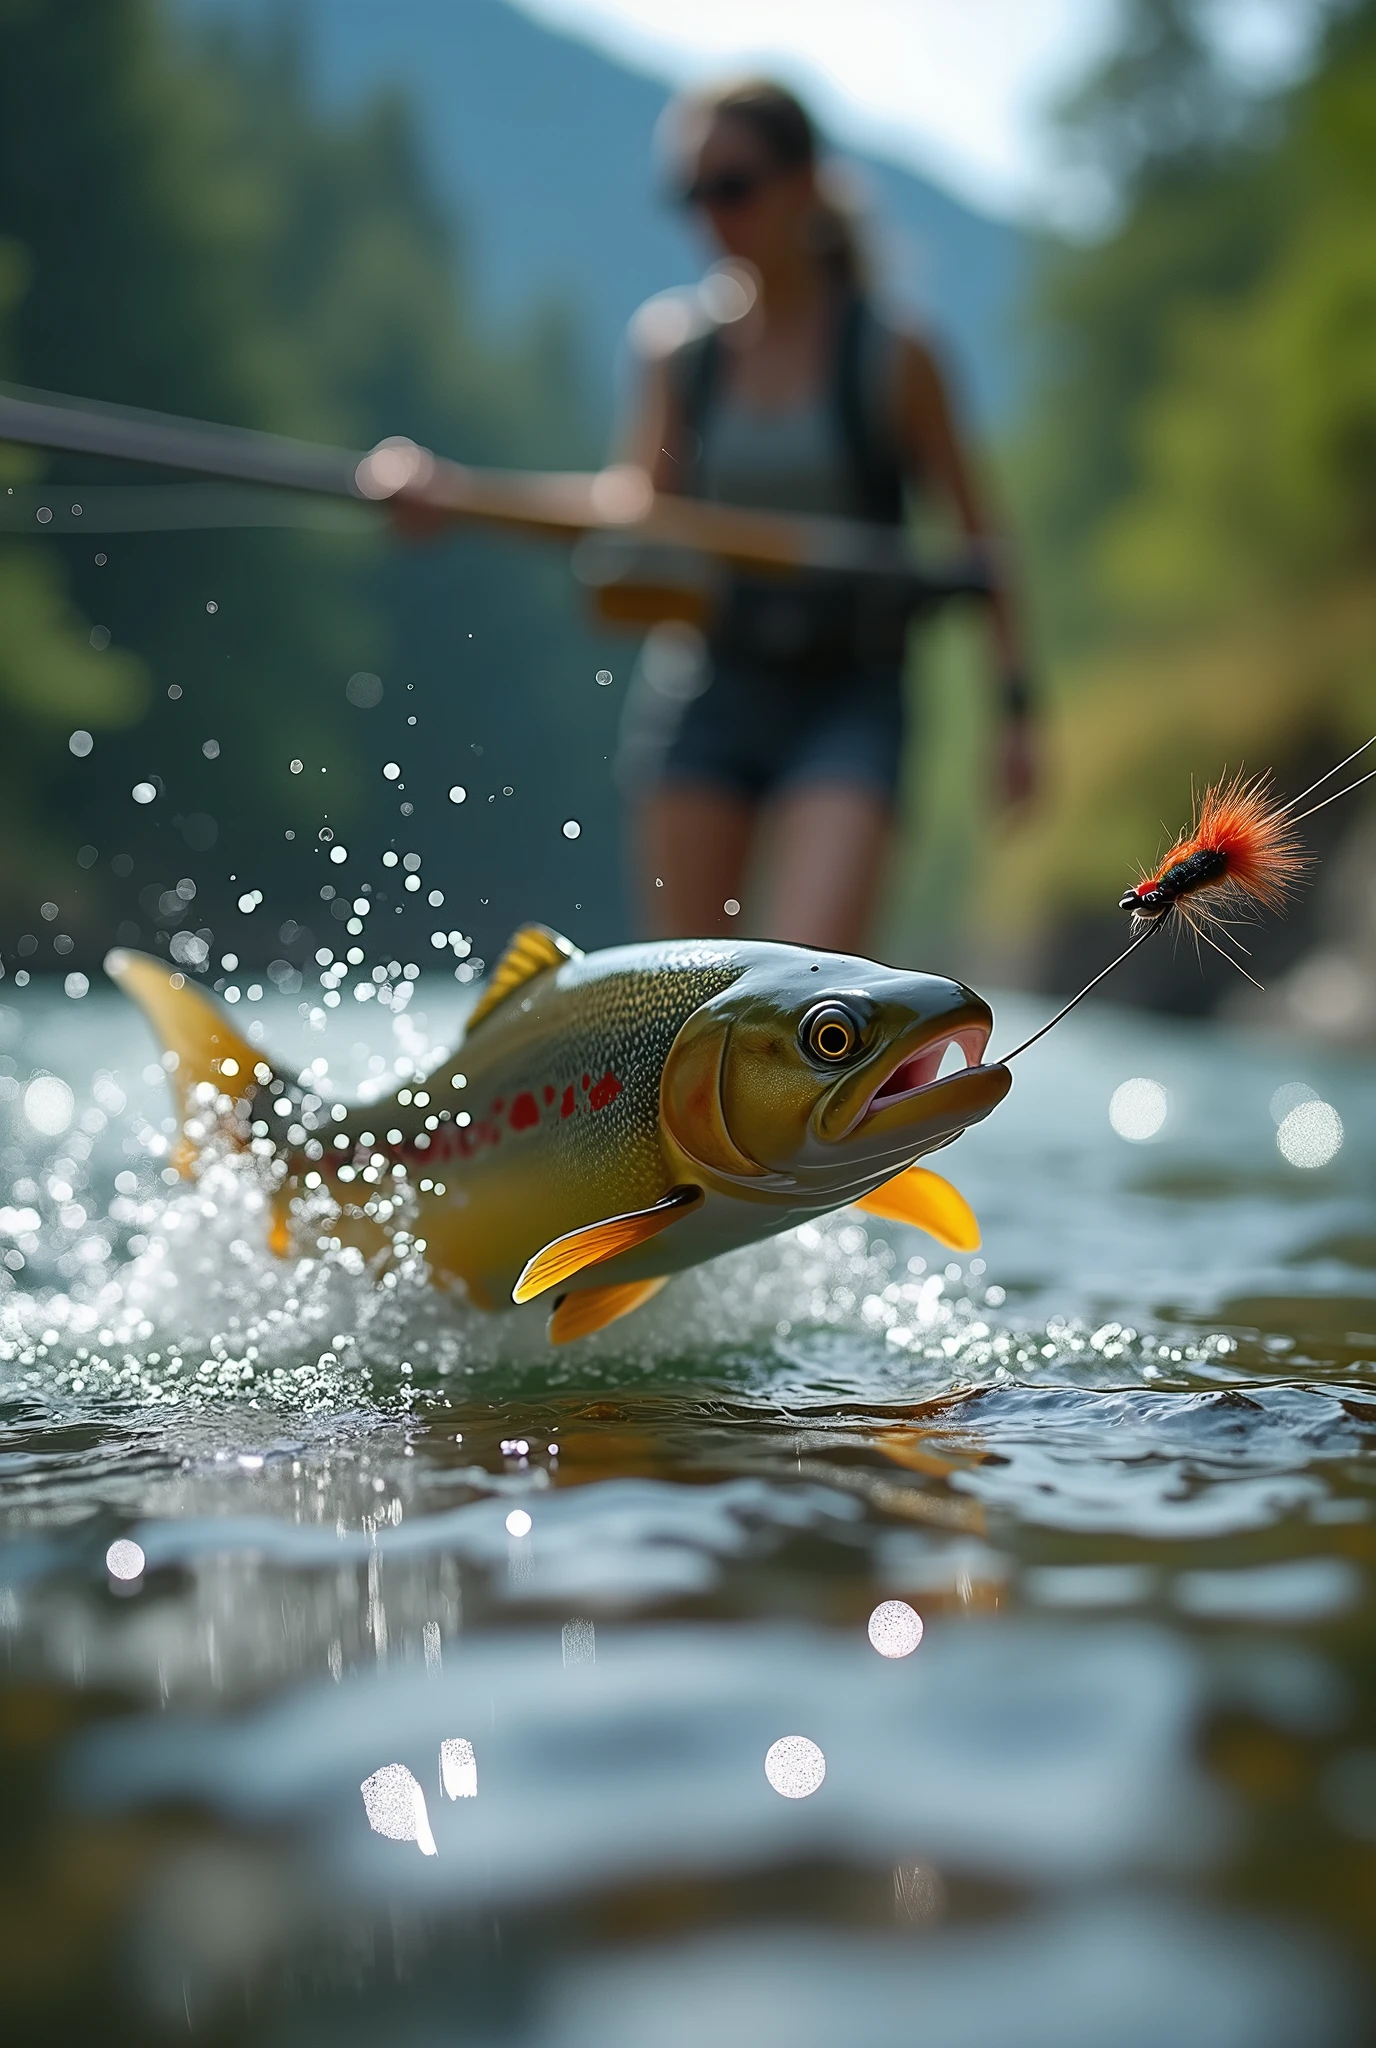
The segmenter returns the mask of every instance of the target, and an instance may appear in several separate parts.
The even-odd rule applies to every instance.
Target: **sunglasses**
[[[683,189],[679,195],[680,203],[689,210],[711,208],[729,210],[748,204],[769,182],[769,172],[739,170],[723,172],[714,177],[697,179]]]

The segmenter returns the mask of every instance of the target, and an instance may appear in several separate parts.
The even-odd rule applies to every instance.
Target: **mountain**
[[[685,223],[656,188],[651,139],[668,90],[591,47],[539,24],[501,0],[236,0],[180,0],[189,18],[289,25],[315,91],[332,107],[347,106],[389,85],[400,90],[415,111],[437,197],[454,215],[467,282],[485,319],[499,328],[550,308],[568,319],[600,426],[610,417],[619,341],[630,313],[649,294],[697,275],[704,261]],[[1007,418],[1017,397],[1017,358],[1011,331],[1030,244],[1022,230],[968,207],[938,185],[888,161],[850,157],[876,199],[886,271],[945,346],[969,411],[985,426]]]

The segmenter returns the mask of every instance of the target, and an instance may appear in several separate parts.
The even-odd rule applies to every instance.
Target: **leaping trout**
[[[600,1329],[654,1296],[670,1275],[847,1205],[920,1227],[948,1247],[975,1250],[980,1230],[966,1202],[947,1181],[914,1163],[988,1115],[1012,1086],[1007,1066],[981,1064],[993,1022],[988,1004],[956,981],[775,942],[663,942],[583,954],[547,927],[522,928],[485,985],[454,1055],[383,1102],[350,1109],[280,1075],[197,984],[157,959],[123,950],[108,955],[107,972],[141,1005],[170,1053],[183,1131],[183,1170],[214,1133],[273,1162],[273,1249],[286,1255],[306,1233],[298,1199],[327,1187],[340,1208],[330,1233],[369,1252],[383,1248],[399,1185],[414,1195],[429,1271],[488,1311],[551,1296],[550,1339],[560,1344]],[[938,1072],[951,1047],[966,1061],[958,1071]]]

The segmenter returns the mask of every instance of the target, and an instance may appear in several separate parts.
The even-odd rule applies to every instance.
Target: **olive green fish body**
[[[580,955],[553,934],[527,927],[493,975],[455,1055],[384,1102],[344,1112],[274,1075],[200,991],[156,961],[112,955],[110,970],[141,1001],[181,1060],[177,1079],[186,1106],[197,1089],[282,1162],[278,1206],[284,1244],[291,1202],[327,1187],[339,1206],[332,1233],[371,1251],[404,1214],[437,1280],[461,1283],[477,1304],[495,1309],[551,1283],[531,1274],[550,1247],[572,1247],[557,1263],[561,1294],[648,1282],[787,1229],[798,1222],[864,1197],[991,1110],[1010,1085],[1006,1068],[978,1066],[991,1023],[987,1005],[959,984],[846,957],[762,942],[665,942]],[[967,1069],[942,1080],[936,1069],[949,1045],[963,1047]]]

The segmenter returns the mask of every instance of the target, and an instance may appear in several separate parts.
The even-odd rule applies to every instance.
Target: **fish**
[[[988,1004],[958,981],[777,942],[668,941],[583,952],[545,925],[522,926],[484,986],[455,1052],[381,1103],[350,1107],[280,1073],[194,979],[152,956],[119,948],[105,960],[110,977],[141,1006],[162,1041],[183,1127],[175,1162],[187,1173],[217,1137],[261,1159],[272,1185],[271,1249],[318,1251],[322,1191],[332,1198],[325,1239],[383,1252],[401,1216],[432,1277],[490,1312],[545,1298],[552,1342],[574,1342],[652,1299],[670,1276],[848,1205],[923,1229],[953,1249],[977,1249],[980,1228],[963,1195],[919,1161],[991,1113],[1012,1085],[1006,1066],[981,1064],[993,1023]],[[966,1064],[939,1074],[952,1046]]]

